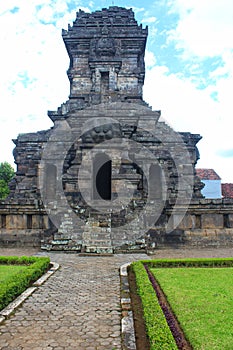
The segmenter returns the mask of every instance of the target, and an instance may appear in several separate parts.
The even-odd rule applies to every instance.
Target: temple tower
[[[177,133],[165,123],[159,121],[161,111],[153,111],[143,99],[142,92],[145,74],[144,56],[148,31],[136,22],[132,9],[113,6],[91,13],[79,11],[73,25],[62,31],[62,35],[70,60],[70,65],[67,73],[70,83],[70,95],[68,100],[55,111],[49,111],[48,115],[55,125],[49,130],[26,134],[22,134],[14,141],[16,146],[14,151],[17,173],[11,184],[11,191],[8,202],[16,205],[24,205],[21,224],[22,233],[33,229],[44,249],[68,250],[86,253],[110,253],[122,251],[136,251],[151,248],[158,237],[164,237],[171,222],[171,212],[177,204],[200,196],[201,183],[195,176],[195,165],[199,156],[196,146],[201,137],[190,133]]]

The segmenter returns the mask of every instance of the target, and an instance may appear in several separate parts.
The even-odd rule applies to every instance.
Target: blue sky
[[[146,75],[144,91],[144,99],[155,109],[162,110],[162,116],[176,131],[187,131],[201,134],[204,138],[198,143],[201,156],[197,166],[214,168],[224,182],[233,182],[233,110],[232,106],[233,86],[233,0],[180,0],[132,1],[114,0],[115,6],[132,7],[138,22],[149,28],[146,56]],[[37,0],[10,0],[0,3],[1,80],[0,85],[0,96],[1,100],[0,119],[1,125],[0,134],[0,161],[8,161],[13,164],[12,151],[14,147],[12,141],[19,133],[30,132],[46,129],[52,126],[46,110],[54,110],[69,98],[69,84],[66,72],[70,63],[61,36],[61,28],[67,29],[68,23],[72,24],[79,8],[89,12],[111,6],[113,1]]]

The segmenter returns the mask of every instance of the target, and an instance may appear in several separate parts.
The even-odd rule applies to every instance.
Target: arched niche
[[[110,158],[104,153],[99,153],[94,157],[93,164],[93,199],[95,200],[100,199],[107,200],[111,200],[111,193],[112,171],[112,162]]]

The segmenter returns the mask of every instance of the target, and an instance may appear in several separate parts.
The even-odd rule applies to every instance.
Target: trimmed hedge
[[[13,256],[0,256],[0,264],[3,265],[30,265],[35,262],[39,260],[37,259],[45,259],[43,258],[33,257],[21,256],[23,257]],[[50,258],[45,258],[48,259]]]
[[[146,326],[147,334],[149,338],[151,350],[178,350],[177,346],[158,301],[157,297],[153,288],[150,282],[146,271],[142,262],[133,262],[130,267],[134,271],[136,280],[137,288],[138,293],[141,299],[144,314],[144,318]]]
[[[132,263],[130,267],[135,274],[137,287],[137,291],[141,299],[142,303],[147,333],[150,343],[150,350],[169,350],[178,349],[178,348],[168,325],[166,319],[160,306],[157,297],[144,266],[146,264],[149,268],[153,268],[192,267],[233,267],[233,258],[193,258],[189,259],[168,259],[148,260],[144,260]]]
[[[171,268],[174,267],[233,267],[233,258],[197,258],[199,259],[193,258],[189,258],[191,259],[164,259],[152,260],[148,260],[140,261],[144,264],[148,264],[147,265],[152,268],[167,267]]]
[[[5,307],[18,296],[28,287],[40,277],[49,267],[50,259],[46,257],[0,257],[0,265],[23,265],[28,267],[19,273],[15,273],[12,277],[5,282],[1,283],[0,288],[0,311]]]

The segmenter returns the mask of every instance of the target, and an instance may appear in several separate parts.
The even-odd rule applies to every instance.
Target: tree
[[[14,177],[15,173],[14,168],[7,162],[3,162],[1,163],[0,164],[0,199],[4,199],[8,196],[9,192],[9,188],[8,185],[12,178]]]

